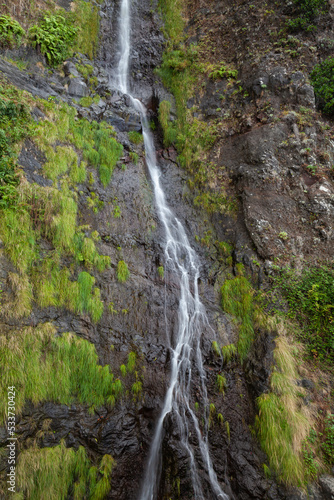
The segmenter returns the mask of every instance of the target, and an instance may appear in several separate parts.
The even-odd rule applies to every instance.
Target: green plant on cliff
[[[276,339],[276,346],[274,352],[275,366],[272,373],[270,381],[271,392],[262,394],[257,400],[259,412],[256,422],[256,427],[261,444],[269,459],[270,466],[276,471],[278,478],[286,484],[302,486],[306,478],[306,470],[303,455],[303,444],[310,431],[312,424],[311,414],[306,406],[301,404],[302,392],[296,384],[297,372],[297,361],[294,355],[294,348],[285,336],[283,323],[278,323],[271,329],[280,335]]]
[[[316,65],[311,73],[311,80],[316,96],[320,99],[320,104],[324,112],[331,114],[334,112],[334,57],[329,57],[324,61],[320,64]]]
[[[42,54],[46,56],[48,62],[51,66],[55,66],[61,63],[69,56],[72,46],[77,34],[77,29],[74,25],[72,17],[59,14],[46,13],[37,25],[30,27],[28,33],[32,46],[39,48]]]
[[[117,278],[120,283],[124,283],[128,278],[130,275],[127,264],[122,260],[118,262],[117,269]]]
[[[96,55],[98,43],[99,29],[99,7],[91,2],[87,2],[83,0],[75,0],[74,5],[74,14],[76,22],[76,26],[78,26],[78,33],[75,48],[78,52],[85,54],[92,60]]]
[[[241,361],[245,360],[254,338],[253,317],[254,308],[253,305],[253,290],[248,280],[243,276],[238,276],[233,279],[225,281],[221,289],[222,299],[222,306],[225,311],[236,319],[238,323],[239,337],[237,348]]]
[[[128,134],[129,140],[133,143],[137,145],[142,143],[143,141],[143,135],[140,133],[136,131],[130,131]]]
[[[63,404],[69,405],[75,402],[89,405],[92,409],[106,405],[113,406],[116,399],[122,392],[123,388],[121,382],[112,375],[109,365],[102,366],[98,364],[98,358],[94,345],[82,339],[71,333],[65,333],[60,336],[56,336],[56,329],[50,324],[43,324],[34,328],[30,327],[10,332],[0,337],[0,356],[2,371],[1,385],[0,418],[2,423],[7,416],[6,396],[7,387],[14,384],[17,392],[16,403],[17,414],[21,413],[26,400],[30,400],[35,404],[42,401],[53,401]]]
[[[292,269],[286,269],[280,270],[275,280],[276,286],[279,286],[289,307],[289,316],[297,320],[301,327],[299,336],[303,341],[308,350],[310,357],[318,359],[323,363],[328,363],[333,364],[334,358],[334,275],[333,268],[326,266],[319,267],[311,267],[304,269],[302,273],[297,273]]]
[[[2,15],[0,18],[0,46],[7,48],[12,48],[21,44],[22,40],[25,35],[25,31],[17,21],[7,15]]]
[[[47,495],[50,500],[65,500],[73,489],[73,498],[77,500],[87,498],[98,500],[104,500],[111,489],[110,480],[113,467],[115,463],[113,458],[109,455],[104,455],[98,468],[91,465],[84,448],[80,446],[76,452],[73,448],[67,448],[63,439],[60,444],[51,448],[39,448],[35,446],[22,451],[19,456],[17,468],[17,479],[18,499],[22,495],[29,500],[42,500]]]
[[[293,0],[294,6],[294,12],[297,17],[293,19],[289,19],[286,24],[289,30],[293,31],[304,30],[308,31],[312,31],[316,28],[315,24],[316,20],[320,15],[325,13],[328,9],[328,0]]]

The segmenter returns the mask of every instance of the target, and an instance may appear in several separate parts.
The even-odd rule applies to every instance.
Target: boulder
[[[79,78],[76,78],[72,79],[69,85],[68,92],[71,96],[79,97],[83,97],[88,96],[89,92],[89,90],[86,84]]]

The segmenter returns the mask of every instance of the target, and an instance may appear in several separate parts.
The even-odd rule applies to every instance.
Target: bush
[[[295,12],[298,16],[297,18],[287,21],[287,27],[292,31],[297,31],[302,30],[311,31],[315,29],[315,25],[312,24],[319,15],[324,13],[325,9],[328,5],[327,0],[293,0],[295,6]]]
[[[299,321],[303,331],[300,335],[308,348],[310,356],[319,360],[333,363],[334,359],[334,270],[325,266],[305,269],[300,277],[292,270],[285,270],[281,272],[281,276],[276,278],[276,282],[280,285],[290,308],[289,315],[295,318]]]
[[[321,106],[326,113],[334,113],[334,57],[330,57],[321,63],[315,66],[315,67],[311,74],[311,81],[313,85],[316,96],[319,98]]]
[[[19,23],[13,19],[9,16],[4,15],[0,17],[0,46],[5,47],[12,48],[21,44],[22,39],[25,35],[25,32]]]
[[[32,26],[29,30],[29,36],[33,47],[39,47],[42,54],[46,56],[48,62],[51,66],[55,66],[61,63],[69,56],[72,45],[76,37],[77,31],[70,17],[65,17],[59,14],[46,14],[39,24]]]

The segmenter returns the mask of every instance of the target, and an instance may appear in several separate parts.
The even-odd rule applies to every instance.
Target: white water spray
[[[228,496],[221,489],[209,455],[207,411],[208,403],[206,384],[206,378],[200,346],[202,331],[209,326],[205,309],[198,294],[199,262],[198,257],[190,245],[182,224],[174,215],[166,203],[165,196],[160,184],[160,171],[157,165],[153,137],[148,123],[146,110],[142,103],[130,95],[134,106],[141,116],[147,164],[154,188],[155,200],[159,217],[165,229],[166,237],[165,253],[166,267],[179,279],[180,295],[178,314],[178,330],[175,336],[175,347],[171,346],[171,369],[170,380],[160,417],[156,426],[141,494],[139,500],[156,500],[160,474],[161,454],[161,445],[163,430],[163,425],[166,415],[172,412],[176,420],[182,443],[189,457],[195,500],[207,500],[208,492],[203,490],[194,449],[190,441],[190,427],[194,429],[203,464],[207,471],[211,488],[210,499],[228,500]],[[130,0],[122,0],[119,22],[120,34],[120,58],[117,70],[117,87],[123,94],[128,94],[128,75],[130,48]],[[191,394],[192,374],[194,367],[199,377],[201,397],[205,410],[205,429],[201,429],[196,415],[191,406]]]

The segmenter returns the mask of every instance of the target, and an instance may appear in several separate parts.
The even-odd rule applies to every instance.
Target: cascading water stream
[[[200,344],[202,331],[209,326],[205,309],[200,300],[198,289],[199,263],[198,257],[190,245],[183,226],[168,207],[159,179],[161,174],[157,165],[153,137],[149,126],[145,106],[128,92],[128,75],[130,48],[130,0],[121,0],[121,6],[119,22],[120,36],[120,57],[117,69],[116,86],[124,94],[128,94],[141,117],[147,166],[153,183],[155,199],[159,217],[164,227],[166,235],[165,256],[167,269],[179,278],[180,296],[178,314],[178,329],[175,336],[175,346],[170,345],[172,355],[170,380],[163,406],[155,431],[148,462],[140,500],[156,500],[160,473],[163,425],[166,415],[173,411],[181,437],[181,441],[189,456],[195,500],[206,500],[209,496],[204,493],[198,470],[194,449],[190,441],[190,427],[195,430],[197,441],[203,464],[207,471],[211,488],[210,499],[217,498],[225,500],[229,498],[221,489],[209,455],[207,413],[208,401],[206,387],[206,377],[202,359]],[[195,367],[201,382],[201,395],[206,414],[204,431],[200,427],[197,417],[191,406],[191,395],[192,373]]]

